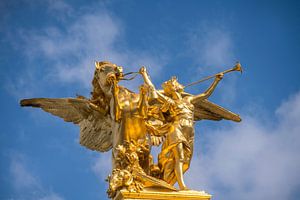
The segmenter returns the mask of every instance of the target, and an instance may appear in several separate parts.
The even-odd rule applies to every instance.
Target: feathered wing
[[[206,99],[202,100],[200,100],[194,103],[194,120],[196,121],[204,119],[210,120],[214,120],[218,121],[223,119],[230,120],[237,122],[240,122],[241,120],[240,116],[239,115],[228,110],[216,104],[211,102]],[[193,96],[193,95],[189,93],[183,92],[182,95],[182,97],[189,96]],[[163,90],[159,90],[159,92],[164,93]]]
[[[42,109],[47,112],[64,119],[64,121],[68,122],[72,122],[80,126],[80,144],[92,150],[103,152],[110,150],[112,146],[111,118],[107,113],[98,108],[94,105],[87,99],[71,98],[35,98],[31,99],[24,99],[20,101],[21,106],[26,106],[37,107]]]
[[[206,99],[202,100],[197,101],[199,102],[194,103],[194,119],[195,121],[204,119],[213,120],[223,120],[221,119],[231,120],[236,122],[240,122],[241,120],[240,116],[218,105],[211,102]]]

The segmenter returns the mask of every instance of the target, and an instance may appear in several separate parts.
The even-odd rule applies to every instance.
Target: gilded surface
[[[151,188],[145,188],[145,189],[141,191],[138,193],[129,192],[128,190],[122,190],[118,191],[114,200],[135,200],[139,199],[148,200],[170,200],[168,199],[177,200],[210,200],[212,196],[203,191],[184,190],[180,191],[170,191],[162,189],[160,190],[159,191]]]
[[[72,122],[80,127],[80,144],[92,150],[103,152],[112,150],[112,173],[107,177],[108,185],[107,193],[110,198],[117,198],[119,194],[126,195],[143,194],[151,198],[160,192],[166,194],[166,198],[172,198],[176,194],[183,196],[177,191],[191,191],[184,194],[191,199],[208,199],[211,197],[204,193],[201,198],[201,194],[189,190],[184,181],[184,173],[188,170],[193,155],[194,135],[194,122],[202,119],[219,120],[225,119],[240,122],[240,116],[207,100],[222,79],[225,73],[233,71],[242,71],[239,63],[231,69],[185,86],[181,85],[175,76],[162,84],[163,90],[158,90],[154,85],[145,67],[136,72],[142,76],[144,83],[139,89],[139,93],[133,92],[118,84],[122,80],[132,80],[124,77],[131,73],[123,74],[123,68],[112,63],[106,61],[95,63],[95,72],[92,82],[93,88],[90,98],[79,96],[75,98],[37,98],[20,100],[21,106],[29,106],[41,108],[45,111],[62,118],[67,122]],[[201,82],[214,77],[214,80],[205,92],[194,95],[184,92],[184,88]],[[153,163],[151,152],[151,146],[162,146],[158,158],[158,163]],[[177,181],[179,189],[173,186]]]

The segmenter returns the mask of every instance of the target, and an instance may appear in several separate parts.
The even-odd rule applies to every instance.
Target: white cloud
[[[25,46],[28,57],[34,58],[39,56],[43,56],[47,60],[53,65],[52,75],[54,79],[58,78],[59,80],[69,82],[78,82],[83,83],[88,87],[92,78],[94,67],[94,61],[98,59],[118,60],[122,60],[122,55],[112,50],[112,46],[119,33],[117,25],[109,15],[104,13],[99,14],[86,14],[81,16],[75,21],[70,24],[64,29],[53,27],[48,27],[44,30],[28,34],[29,35],[24,36]]]
[[[88,89],[93,75],[95,60],[108,60],[125,67],[125,71],[137,70],[142,65],[149,65],[153,66],[153,72],[157,74],[162,66],[162,57],[153,56],[150,52],[144,51],[136,51],[130,48],[123,39],[125,27],[120,20],[110,14],[109,11],[102,8],[97,10],[89,8],[86,13],[74,15],[75,20],[69,20],[60,24],[64,27],[50,26],[40,30],[35,30],[31,31],[25,30],[21,32],[24,45],[24,53],[32,60],[43,58],[43,62],[49,62],[53,69],[49,70],[53,80],[59,80],[65,82],[76,82],[83,83]],[[64,12],[61,8],[67,7],[71,9],[69,5],[61,1],[54,1],[56,4],[51,4],[55,9],[55,13],[59,11]]]
[[[193,59],[197,67],[197,71],[201,74],[205,75],[209,75],[223,71],[233,67],[237,60],[234,50],[235,48],[235,44],[231,34],[224,26],[204,25],[204,24],[198,28],[192,31],[188,36],[188,44],[191,50],[190,52]],[[236,95],[236,80],[235,76],[230,75],[226,74],[221,84],[224,85],[221,92],[220,90],[221,98],[222,103],[228,104],[232,104],[235,99]]]
[[[74,10],[70,5],[66,3],[62,0],[48,0],[47,5],[48,3],[48,11],[58,17],[58,19],[63,20],[67,19],[65,18],[71,16],[74,12]]]
[[[39,187],[38,181],[36,179],[25,167],[23,161],[24,160],[23,156],[19,154],[16,154],[12,156],[12,157],[10,165],[10,172],[12,176],[12,179],[14,188],[18,190],[26,188],[24,189],[26,189],[34,187]]]
[[[62,200],[64,199],[56,194],[52,193],[51,193],[47,196],[45,196],[38,199],[41,200]]]
[[[262,119],[257,110],[257,116],[250,116],[244,115],[242,123],[236,124],[231,128],[211,131],[205,134],[210,136],[206,138],[207,151],[204,155],[202,151],[200,156],[196,153],[193,161],[191,170],[187,176],[187,179],[192,188],[205,189],[214,194],[215,199],[281,199],[292,199],[293,192],[299,191],[300,187],[300,158],[298,154],[300,150],[300,136],[299,132],[300,128],[299,120],[300,116],[300,92],[292,97],[281,105],[276,112],[276,118],[268,119],[268,123],[263,122],[267,119]]]
[[[192,56],[195,56],[195,59],[199,65],[199,70],[216,69],[214,68],[221,69],[225,66],[231,66],[235,62],[234,43],[231,35],[229,31],[224,28],[208,26],[202,26],[201,28],[192,32],[189,36],[188,44],[190,45],[192,52]]]
[[[95,174],[100,178],[103,180],[105,180],[110,173],[111,175],[111,169],[112,163],[111,152],[106,152],[108,153],[101,153],[98,158],[96,158],[92,166],[92,169]]]
[[[40,181],[38,177],[36,176],[28,169],[26,157],[22,154],[18,153],[15,153],[11,155],[10,169],[11,183],[14,189],[14,198],[12,199],[22,199],[37,200],[35,199],[44,200],[63,200],[63,198],[59,195],[51,191],[45,189],[43,185]]]
[[[3,87],[6,91],[17,99],[26,98],[32,97],[35,94],[39,93],[42,89],[43,88],[39,88],[39,84],[36,84],[41,82],[41,78],[40,80],[38,80],[36,74],[35,76],[34,72],[29,69],[25,69],[22,73],[23,74],[14,74],[14,76],[5,79],[5,84],[4,82]]]

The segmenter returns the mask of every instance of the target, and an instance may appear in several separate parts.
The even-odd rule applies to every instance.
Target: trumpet
[[[241,62],[237,62],[233,68],[226,70],[222,72],[219,72],[224,74],[227,73],[234,71],[240,71],[242,74],[243,69],[242,71],[242,67],[240,63]],[[214,77],[218,74],[220,73],[217,73],[217,74],[209,76],[197,81],[191,83],[185,86],[184,87],[184,88],[200,83],[210,79]]]

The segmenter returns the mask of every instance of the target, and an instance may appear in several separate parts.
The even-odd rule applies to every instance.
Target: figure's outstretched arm
[[[155,87],[150,78],[149,74],[148,74],[146,69],[144,66],[140,68],[139,72],[142,76],[146,85],[148,86],[149,90],[149,94],[150,98],[156,98],[154,99],[158,98]]]
[[[142,67],[139,71],[139,72],[142,76],[146,85],[148,86],[149,90],[149,94],[150,98],[156,99],[163,103],[172,104],[173,102],[173,100],[167,97],[163,94],[156,90],[155,87],[150,78],[145,67]]]
[[[192,103],[196,102],[203,99],[207,99],[213,92],[220,81],[223,77],[224,74],[222,73],[218,73],[220,74],[217,74],[215,79],[214,81],[211,85],[205,92],[198,95],[193,96],[191,100]]]

